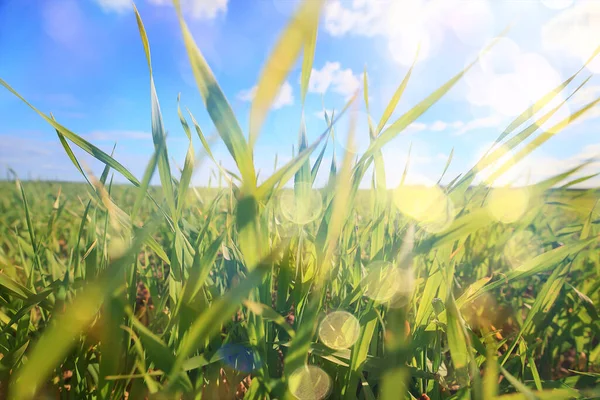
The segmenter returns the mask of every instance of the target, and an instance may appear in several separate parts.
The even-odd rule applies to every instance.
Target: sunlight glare
[[[530,197],[527,188],[519,188],[500,187],[492,190],[488,198],[487,204],[490,214],[498,221],[506,224],[515,222],[521,218],[525,213],[529,205],[529,201]]]
[[[288,384],[289,390],[294,397],[299,400],[321,400],[325,398],[329,395],[332,386],[331,379],[324,370],[316,366],[311,365],[307,365],[297,369],[290,375]]]
[[[360,333],[360,325],[358,319],[348,312],[342,311],[336,311],[327,315],[322,321],[319,327],[319,339],[328,347],[337,350],[348,349],[357,341]]]
[[[394,202],[402,214],[418,222],[420,227],[430,233],[438,233],[448,228],[453,221],[454,217],[454,210],[453,203],[438,185],[429,186],[421,184],[422,185],[399,185],[394,192]]]
[[[281,213],[285,219],[295,224],[304,225],[314,221],[319,217],[322,211],[322,197],[320,192],[310,186],[310,184],[303,183],[299,184],[302,195],[297,195],[293,189],[282,190],[279,196],[279,206]]]
[[[522,265],[544,252],[540,241],[538,240],[533,232],[527,230],[525,231],[520,231],[514,234],[506,243],[504,249],[504,257],[508,265],[513,269],[517,270],[523,266]]]

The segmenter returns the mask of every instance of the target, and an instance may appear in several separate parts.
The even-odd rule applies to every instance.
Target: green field
[[[445,185],[386,187],[381,148],[419,117],[462,77],[462,72],[396,120],[390,118],[410,77],[398,88],[383,116],[371,116],[377,125],[355,135],[370,135],[372,141],[363,155],[339,154],[330,165],[322,162],[333,132],[336,115],[326,115],[329,129],[312,145],[301,130],[296,157],[258,183],[252,148],[271,102],[295,61],[304,57],[301,87],[305,94],[315,45],[318,1],[305,1],[283,35],[265,67],[251,110],[251,130],[246,137],[184,23],[181,27],[200,92],[220,136],[237,164],[238,172],[220,171],[222,187],[200,188],[189,184],[197,162],[191,139],[197,135],[209,160],[211,149],[198,124],[179,114],[191,146],[181,171],[172,170],[156,96],[152,89],[154,153],[143,177],[136,178],[115,159],[44,114],[85,183],[20,181],[16,176],[0,184],[0,398],[123,399],[377,399],[549,399],[600,398],[600,319],[600,265],[598,189],[576,190],[571,186],[587,183],[578,167],[528,187],[501,187],[492,184],[512,163],[497,164],[508,150],[518,149],[510,162],[519,161],[596,104],[596,99],[548,132],[538,132],[543,119],[557,110],[545,108],[559,91],[550,92],[515,120],[497,139],[502,145],[490,151],[470,170]],[[107,165],[99,177],[84,170],[72,150],[75,145]],[[318,170],[330,173],[326,187],[312,187]],[[476,174],[493,166],[495,173],[479,184]],[[137,20],[150,64],[149,47],[141,19]],[[127,185],[112,184],[116,174],[131,182]],[[370,189],[359,189],[364,180],[371,182]],[[153,177],[160,178],[160,186],[149,185]],[[536,120],[539,110],[549,113]]]

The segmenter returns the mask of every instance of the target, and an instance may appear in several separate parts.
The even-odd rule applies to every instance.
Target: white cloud
[[[321,120],[325,120],[324,112],[325,111],[322,110],[314,112],[314,115]],[[325,109],[329,117],[330,119],[334,110],[332,109]]]
[[[100,141],[107,141],[130,140],[152,140],[152,134],[149,132],[130,130],[96,130],[98,131],[93,131],[81,136],[89,140]]]
[[[579,107],[591,102],[597,99],[600,95],[600,85],[589,85],[583,87],[573,95],[571,99],[571,103],[575,106]]]
[[[253,86],[252,88],[240,91],[237,95],[237,99],[248,102],[252,101],[255,96],[257,88],[257,86]]]
[[[583,1],[575,3],[576,5],[560,13],[545,24],[542,29],[542,42],[545,49],[551,51],[557,52],[562,56],[569,56],[575,58],[581,63],[586,62],[598,45],[597,39],[600,35],[600,2],[594,1]],[[600,60],[598,57],[588,65],[588,69],[595,73],[600,73]]]
[[[325,30],[333,36],[342,36],[350,32],[357,34],[368,36],[372,36],[381,33],[381,25],[377,23],[381,17],[381,11],[382,2],[353,1],[351,7],[347,8],[338,0],[327,2],[325,9]]]
[[[327,3],[324,14],[325,30],[333,36],[340,37],[348,34],[366,36],[381,36],[387,39],[390,55],[398,64],[411,65],[416,54],[417,46],[421,45],[419,59],[423,60],[434,54],[442,45],[448,33],[452,32],[462,41],[470,45],[479,46],[493,33],[494,18],[487,0],[470,1],[452,0],[401,0],[389,1],[355,0],[348,2],[340,0],[332,0]]]
[[[287,80],[282,86],[273,103],[272,108],[276,110],[281,108],[285,106],[293,105],[294,103],[293,89],[290,83]],[[249,89],[240,91],[237,96],[238,99],[243,101],[248,102],[252,101],[256,94],[257,86],[255,86]]]
[[[406,134],[419,132],[424,131],[442,132],[451,129],[462,129],[466,124],[462,121],[445,122],[445,121],[438,120],[431,123],[415,122],[408,125],[403,132]],[[393,124],[388,123],[383,126],[383,132]]]
[[[480,129],[489,128],[500,128],[502,120],[503,119],[496,115],[490,115],[492,116],[477,118],[461,125],[458,130],[454,132],[454,135],[459,136],[472,131]]]
[[[502,38],[489,52],[480,57],[478,61],[465,76],[465,82],[467,86],[467,101],[475,106],[489,108],[492,113],[507,116],[517,116],[544,95],[559,85],[563,80],[559,72],[541,54],[522,51],[515,42],[507,38]]]
[[[182,9],[185,15],[190,15],[192,18],[202,20],[210,20],[216,18],[221,13],[225,14],[227,12],[228,0],[181,0]],[[173,5],[173,0],[147,0],[152,4],[160,6]]]
[[[94,0],[99,4],[103,10],[110,12],[114,12],[121,13],[128,11],[132,9],[132,1],[128,0]]]
[[[417,132],[421,131],[426,130],[428,126],[426,124],[419,122],[412,122],[407,128],[407,130],[412,133],[413,132]],[[384,129],[386,129],[385,126]]]
[[[588,86],[585,86],[576,93],[573,96],[570,100],[570,104],[573,108],[571,112],[575,112],[578,108],[579,109],[596,100],[600,97],[600,85],[592,85]],[[590,109],[580,117],[571,124],[580,124],[587,121],[600,117],[600,106],[596,105]]]
[[[64,1],[60,2],[45,2],[41,10],[43,18],[42,25],[46,34],[56,42],[70,49],[79,49],[84,46],[87,33],[85,17],[78,2],[72,1]]]
[[[440,131],[444,131],[449,128],[453,128],[455,129],[460,128],[465,124],[461,121],[450,122],[446,122],[439,120],[431,124],[429,127],[430,130],[438,132]]]
[[[285,81],[274,101],[273,106],[274,109],[278,109],[289,105],[293,105],[294,100],[293,91],[292,87],[289,82]]]
[[[343,96],[348,101],[360,87],[360,80],[359,75],[355,75],[350,68],[342,69],[339,62],[328,62],[319,70],[315,69],[312,70],[309,85],[309,92],[324,94],[330,89],[334,92]]]

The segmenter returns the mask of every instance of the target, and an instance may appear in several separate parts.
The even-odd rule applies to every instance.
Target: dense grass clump
[[[223,185],[211,189],[191,187],[190,180],[196,163],[191,134],[197,133],[207,157],[212,158],[210,147],[194,117],[178,113],[191,144],[182,170],[176,174],[171,170],[159,105],[151,78],[154,153],[140,181],[115,159],[33,107],[56,131],[64,149],[87,183],[22,182],[17,179],[0,183],[0,398],[10,398],[302,399],[391,399],[594,398],[600,375],[600,323],[598,317],[600,257],[596,190],[574,190],[569,187],[586,179],[575,177],[583,165],[539,183],[525,187],[496,187],[493,182],[511,166],[597,104],[593,101],[547,132],[538,129],[558,109],[546,107],[577,78],[581,70],[518,117],[499,136],[496,145],[472,169],[443,186],[438,184],[387,188],[381,149],[449,90],[467,70],[461,72],[398,119],[387,124],[410,78],[410,69],[382,116],[365,132],[351,132],[346,148],[352,148],[353,134],[370,135],[370,146],[357,158],[350,152],[327,166],[322,161],[337,119],[349,108],[326,115],[328,129],[310,146],[302,129],[296,157],[258,184],[253,147],[267,112],[284,79],[303,51],[301,87],[305,96],[314,53],[321,1],[305,1],[283,33],[263,71],[252,106],[250,132],[245,136],[180,14],[183,36],[201,95],[216,127],[238,167],[238,172],[219,171]],[[99,178],[85,172],[70,147],[74,144],[107,165]],[[319,169],[330,169],[326,187],[313,187]],[[135,13],[150,68],[150,49],[140,16]],[[113,172],[125,176],[130,185],[113,185]],[[494,167],[484,182],[474,185],[477,174]],[[365,178],[372,182],[370,190],[358,189]],[[148,184],[157,172],[161,186]],[[363,94],[368,109],[367,80]],[[505,154],[518,149],[508,162]],[[7,83],[0,83],[20,97]]]

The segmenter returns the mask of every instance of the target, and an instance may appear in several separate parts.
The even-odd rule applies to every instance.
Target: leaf
[[[39,110],[26,100],[9,85],[4,80],[0,79],[0,85],[3,86],[27,105],[64,136],[90,155],[117,171],[133,184],[139,187],[139,182],[126,168],[113,158],[98,148],[63,126]]]
[[[453,147],[450,153],[446,163],[443,171],[442,174],[437,182],[437,185],[439,185],[446,173],[452,161],[454,152],[454,147]]]
[[[469,361],[469,344],[468,337],[465,333],[464,323],[455,302],[452,294],[450,293],[446,302],[447,318],[447,333],[448,345],[453,364],[459,375],[464,379],[468,379],[467,373],[467,369]]]
[[[131,214],[131,221],[134,222],[147,193],[150,182],[153,176],[157,166],[158,162],[158,158],[161,151],[160,149],[155,149],[155,151],[152,155],[149,161],[147,166],[139,188],[138,189],[138,193],[135,200]]]
[[[309,0],[303,2],[284,31],[280,36],[276,45],[261,73],[250,111],[250,124],[249,147],[253,148],[263,123],[270,108],[287,76],[294,65],[303,47],[304,47],[304,59],[301,77],[301,100],[303,105],[308,85],[314,55],[319,17],[323,0]]]
[[[29,353],[27,362],[17,371],[12,380],[11,391],[14,398],[26,400],[33,398],[43,382],[54,368],[62,361],[80,333],[88,327],[95,318],[107,292],[114,289],[115,284],[122,276],[116,272],[123,269],[131,260],[134,255],[138,253],[146,235],[150,233],[154,227],[154,223],[148,223],[142,232],[135,239],[131,247],[119,258],[110,264],[101,278],[97,281],[86,286],[74,300],[64,313],[55,316],[52,324],[44,330],[42,335]]]
[[[144,47],[150,74],[151,107],[152,135],[158,162],[158,168],[164,195],[171,211],[172,217],[176,219],[177,217],[175,200],[166,142],[166,136],[163,125],[162,116],[154,82],[152,71],[150,49],[145,29],[140,15],[134,4],[134,10],[141,39]]]
[[[177,11],[185,45],[196,82],[208,112],[220,135],[237,165],[243,179],[244,186],[248,191],[253,191],[256,185],[256,175],[251,152],[233,112],[225,96],[217,83],[213,74],[196,43],[182,15],[179,0],[174,0]]]
[[[415,327],[418,327],[426,323],[429,316],[433,310],[432,302],[436,295],[443,280],[443,276],[439,270],[429,276],[426,281],[425,287],[420,299],[415,319]]]
[[[16,367],[21,360],[30,343],[28,340],[24,344],[17,346],[13,349],[6,353],[0,361],[0,376]]]
[[[244,305],[252,312],[257,315],[260,315],[263,319],[267,321],[271,321],[275,323],[279,326],[288,334],[292,340],[295,335],[295,331],[286,320],[286,319],[270,307],[264,304],[260,303],[253,302],[249,300],[245,300]]]
[[[138,320],[133,316],[131,316],[132,323],[139,335],[140,340],[146,353],[148,354],[148,358],[153,362],[156,367],[163,371],[170,371],[175,361],[175,355],[160,338],[155,335]],[[186,373],[181,373],[176,379],[182,390],[189,392],[193,387]]]
[[[574,291],[588,312],[590,316],[596,320],[599,318],[598,312],[591,298],[580,291],[575,287],[568,283],[566,283],[566,286]]]
[[[241,180],[237,175],[229,171],[225,170],[219,162],[215,159],[211,150],[209,144],[200,127],[193,115],[188,108],[187,111],[191,118],[198,136],[199,136],[204,149],[213,162],[221,172],[223,176],[225,176],[228,181],[231,182],[228,176],[232,176],[240,182]]]
[[[313,186],[316,180],[317,176],[317,175],[321,165],[325,152],[327,148],[328,141],[326,137],[326,139],[322,149],[314,163],[311,169],[311,183]]]
[[[271,265],[281,248],[275,248],[269,256],[263,260],[259,265],[255,266],[252,270],[245,278],[241,280],[238,286],[230,290],[224,295],[212,303],[211,307],[201,312],[191,326],[178,348],[176,360],[169,374],[169,380],[179,374],[185,360],[195,351],[203,345],[204,341],[220,330],[221,324],[231,317],[231,316],[248,295],[251,289],[261,282],[263,278],[271,269]]]
[[[506,378],[509,382],[511,384],[528,400],[537,400],[538,398],[533,392],[501,366],[500,369],[502,373]]]
[[[566,88],[569,84],[580,72],[584,70],[589,63],[600,53],[600,47],[599,45],[590,57],[582,67],[565,81],[544,95],[526,110],[517,117],[505,130],[495,142],[500,142],[505,137],[522,124],[533,115],[534,115],[551,101]]]
[[[362,374],[363,367],[368,355],[369,347],[374,334],[377,323],[377,315],[375,310],[371,309],[361,317],[360,322],[361,329],[359,337],[352,349],[349,369],[347,377],[347,383],[344,387],[346,399],[350,399],[355,398],[356,394],[354,389],[363,375]]]
[[[83,170],[79,162],[73,152],[70,146],[64,136],[60,131],[55,129],[55,131],[67,155],[76,168],[82,175],[88,184],[92,187],[93,186],[89,179]],[[54,121],[54,118],[51,113],[51,117]]]
[[[384,145],[390,141],[430,108],[434,104],[453,87],[476,62],[476,60],[470,63],[461,71],[403,115],[380,134],[376,140],[372,141],[369,147],[360,159],[359,164],[363,162],[370,157],[377,151],[381,149]],[[488,46],[481,52],[483,54],[493,47],[503,34],[501,34]]]
[[[406,74],[401,83],[390,100],[377,126],[376,133],[379,134],[382,130],[392,114],[396,108],[399,101],[406,88],[414,67],[418,59],[419,54],[420,50],[420,45],[419,45],[416,52],[414,61],[409,69]]]
[[[189,127],[181,111],[178,100],[178,113],[181,123],[188,138],[189,142],[188,150],[185,158],[184,167],[181,176],[178,190],[177,209],[177,215],[179,219],[183,211],[183,207],[185,204],[186,196],[190,183],[195,164],[194,155],[194,148]]]
[[[490,185],[500,176],[510,169],[511,167],[544,143],[564,129],[579,118],[589,110],[600,102],[600,97],[582,107],[574,113],[561,121],[548,130],[542,133],[534,139],[497,169],[486,181]]]
[[[283,166],[261,184],[257,190],[257,197],[262,199],[269,196],[269,195],[273,190],[282,186],[290,180],[302,167],[308,161],[310,156],[318,146],[323,139],[327,137],[325,132],[312,144]]]

